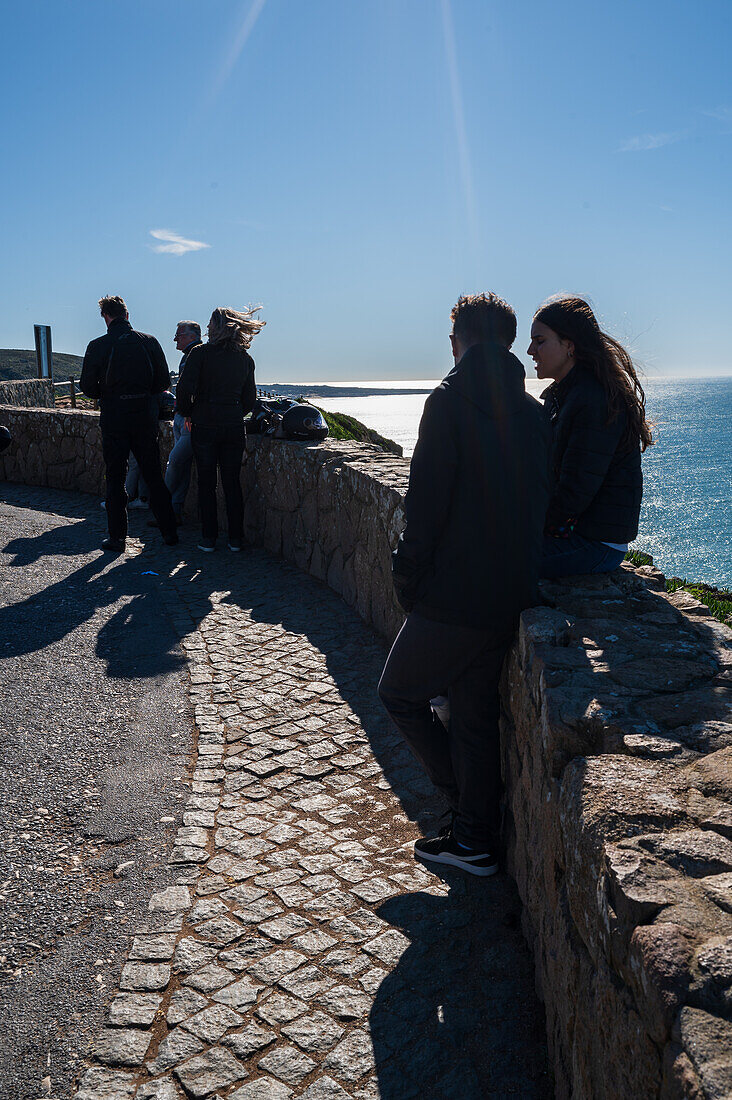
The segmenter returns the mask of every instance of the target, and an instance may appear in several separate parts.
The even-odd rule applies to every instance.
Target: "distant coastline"
[[[368,396],[399,396],[428,395],[434,387],[420,388],[406,388],[398,384],[393,388],[380,388],[369,386],[351,386],[322,384],[290,383],[268,383],[257,381],[259,390],[290,397],[323,398],[356,398]]]

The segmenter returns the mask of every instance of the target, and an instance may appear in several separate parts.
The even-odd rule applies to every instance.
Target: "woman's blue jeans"
[[[593,574],[611,572],[619,566],[625,557],[625,551],[614,549],[601,542],[587,539],[580,535],[573,533],[566,538],[562,538],[545,535],[543,541],[543,549],[540,576],[546,579],[552,579],[579,574]]]

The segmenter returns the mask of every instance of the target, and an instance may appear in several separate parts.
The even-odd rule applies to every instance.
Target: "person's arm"
[[[406,525],[392,558],[393,579],[397,596],[404,609],[409,611],[419,595],[421,585],[433,566],[435,549],[448,517],[457,467],[457,442],[446,393],[438,389],[428,396],[420,424],[418,439],[411,462],[409,484],[404,506]]]
[[[247,354],[247,367],[245,380],[241,391],[242,415],[245,416],[252,410],[256,401],[255,367],[254,360]]]
[[[191,417],[195,396],[198,389],[200,374],[201,363],[200,346],[193,349],[186,358],[185,363],[176,387],[176,397],[177,411],[187,418]]]
[[[568,532],[582,513],[589,507],[602,485],[625,428],[626,414],[621,410],[611,423],[607,423],[607,408],[605,403],[590,398],[579,402],[574,412],[569,438],[547,512],[546,527],[550,534]]]
[[[79,382],[79,388],[85,395],[91,398],[98,398],[100,394],[100,385],[101,369],[106,361],[99,353],[97,341],[92,341],[87,347],[84,357]]]
[[[163,349],[159,343],[155,338],[151,338],[148,345],[148,349],[153,367],[153,377],[152,392],[155,394],[161,393],[169,388],[170,384],[170,374],[166,358]]]

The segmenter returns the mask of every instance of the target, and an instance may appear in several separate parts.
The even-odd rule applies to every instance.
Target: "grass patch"
[[[625,559],[635,566],[653,565],[653,558],[649,555],[641,551],[635,550],[626,552]]]
[[[377,432],[367,427],[355,418],[339,412],[330,412],[320,409],[329,429],[329,434],[331,438],[339,440],[352,440],[374,444],[389,452],[402,456],[403,452],[401,446],[382,436]]]
[[[688,582],[679,578],[673,577],[666,580],[666,591],[673,592],[681,589],[688,592],[707,606],[714,617],[727,625],[732,625],[732,592],[700,583]]]
[[[671,593],[681,589],[688,592],[708,607],[711,614],[718,620],[728,625],[732,625],[732,591],[717,588],[717,587],[676,577],[666,579],[665,586],[667,591]],[[633,550],[626,553],[625,560],[636,566],[653,565],[653,557],[641,551]]]

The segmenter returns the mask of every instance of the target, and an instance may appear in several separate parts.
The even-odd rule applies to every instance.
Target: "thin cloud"
[[[442,0],[442,17],[444,42],[450,87],[458,157],[458,161],[467,221],[477,263],[479,232],[471,159],[464,110],[459,66],[451,5],[450,0]]]
[[[702,112],[705,116],[713,119],[723,124],[725,128],[724,133],[728,133],[732,131],[732,106],[721,106],[713,110],[709,110]]]
[[[209,108],[218,97],[231,75],[239,60],[241,54],[265,5],[266,0],[251,0],[243,6],[247,8],[240,26],[223,60],[206,98],[204,107]]]
[[[188,252],[206,249],[211,246],[207,243],[184,238],[170,230],[162,229],[154,229],[149,232],[152,237],[165,243],[153,246],[153,252],[180,255]]]
[[[677,142],[683,139],[687,135],[682,131],[672,132],[639,135],[631,138],[622,143],[619,147],[619,152],[629,152],[648,151],[663,147]]]

